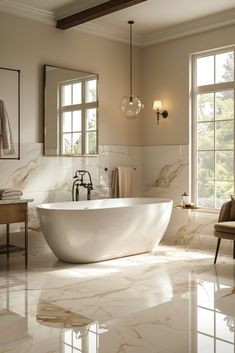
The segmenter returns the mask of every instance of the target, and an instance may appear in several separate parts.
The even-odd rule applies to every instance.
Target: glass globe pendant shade
[[[138,118],[143,106],[140,99],[137,96],[133,97],[128,96],[124,96],[122,100],[122,110],[127,118],[132,119]]]
[[[130,95],[128,96],[124,96],[122,100],[122,110],[125,115],[125,117],[129,119],[133,119],[138,118],[141,111],[143,107],[143,105],[140,100],[138,96],[133,96],[132,91],[133,84],[132,81],[133,75],[132,54],[133,50],[132,45],[133,47],[132,40],[132,26],[134,23],[134,21],[127,21],[130,26]]]

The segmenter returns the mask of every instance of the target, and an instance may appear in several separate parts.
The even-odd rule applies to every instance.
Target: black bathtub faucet
[[[91,191],[93,190],[93,186],[91,176],[88,170],[77,170],[75,173],[74,177],[72,177],[76,180],[73,182],[72,191],[72,200],[75,201],[79,201],[79,187],[84,187],[86,190],[87,188],[87,200],[90,200],[91,198]],[[88,182],[87,180],[88,178]]]

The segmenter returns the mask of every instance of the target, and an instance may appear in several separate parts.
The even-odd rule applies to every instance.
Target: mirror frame
[[[86,71],[82,71],[77,69],[69,68],[61,66],[50,64],[44,64],[43,67],[43,121],[43,153],[45,156],[66,157],[94,157],[98,156],[99,138],[99,118],[98,120],[99,114],[99,75],[96,73]],[[46,84],[47,78],[46,73],[47,73],[46,69],[47,67],[51,67],[53,68],[71,71],[89,75],[89,76],[93,75],[96,76],[97,82],[97,105],[96,109],[97,109],[96,131],[96,154],[82,154],[82,153],[78,155],[74,154],[61,154],[60,152],[52,154],[48,153],[47,154],[46,143],[46,121],[47,117],[46,110]],[[82,135],[84,139],[84,130],[81,131]],[[60,144],[60,142],[58,147],[60,151]]]

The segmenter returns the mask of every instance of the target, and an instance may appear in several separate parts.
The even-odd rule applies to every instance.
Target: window
[[[223,203],[234,193],[234,91],[235,87],[234,76],[234,48],[221,51],[208,52],[202,55],[195,55],[193,58],[193,94],[192,98],[193,106],[193,151],[192,155],[193,165],[192,179],[194,201],[200,206],[207,208],[220,208]]]
[[[60,136],[61,155],[97,155],[97,112],[98,108],[97,91],[97,79],[93,77],[86,77],[81,79],[60,83],[59,88],[60,93],[59,96]]]

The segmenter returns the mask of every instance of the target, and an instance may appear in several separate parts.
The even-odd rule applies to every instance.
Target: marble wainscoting
[[[98,177],[99,183],[97,186],[97,193],[99,197],[111,197],[110,188],[112,169],[118,166],[133,166],[133,182],[132,191],[133,197],[139,197],[143,196],[143,187],[144,183],[143,164],[144,152],[142,146],[121,146],[99,145],[98,168]]]
[[[180,203],[180,195],[185,191],[189,193],[190,184],[189,153],[189,145],[169,145],[167,146],[152,146],[144,147],[144,195],[152,197],[169,198],[173,200],[175,206]],[[176,209],[174,206],[172,214],[171,220],[166,233],[163,239],[163,243],[167,244],[187,246],[191,248],[208,249],[215,250],[217,241],[213,234],[214,230],[214,224],[218,219],[218,213],[214,214],[196,211]],[[220,251],[227,253],[232,252],[232,243],[228,240],[221,241],[221,247]]]
[[[165,146],[148,146],[144,148],[144,196],[151,197],[168,198],[173,200],[173,205],[175,206],[180,203],[180,195],[184,192],[189,192],[189,145],[167,145]],[[177,243],[177,234],[178,228],[187,223],[187,218],[185,213],[175,213],[175,209],[173,208],[171,220],[166,233],[163,239],[164,243],[172,244]],[[185,238],[187,238],[186,234]]]
[[[34,199],[34,204],[48,202],[71,201],[71,192],[74,173],[79,169],[84,169],[89,171],[91,175],[94,187],[92,194],[92,198],[111,197],[110,186],[112,169],[118,166],[133,166],[133,197],[142,196],[143,192],[143,147],[139,146],[115,146],[99,145],[99,155],[92,157],[51,157],[43,156],[42,152],[43,148],[43,144],[23,144],[21,147],[21,159],[12,161],[10,160],[1,160],[0,163],[1,176],[0,181],[0,187],[18,188],[22,190],[25,197]],[[86,190],[81,190],[80,199],[86,199]],[[30,223],[33,224],[31,216]]]
[[[189,145],[168,145],[166,146],[150,146],[144,147],[144,192],[145,196],[165,198],[173,199],[174,205],[179,204],[180,200],[180,196],[184,191],[189,192]]]
[[[110,197],[111,172],[114,167],[121,166],[133,166],[133,196],[142,196],[143,190],[143,150],[142,146],[115,146],[99,145],[99,155],[91,157],[51,157],[43,155],[43,144],[37,143],[33,144],[21,144],[21,160],[0,160],[0,188],[17,188],[23,190],[23,197],[35,199],[29,206],[29,215],[30,245],[36,252],[39,248],[48,251],[48,247],[45,244],[44,239],[40,236],[38,220],[36,212],[36,205],[43,203],[66,201],[71,201],[72,197],[71,193],[73,178],[76,170],[83,169],[88,170],[91,175],[94,187],[92,194],[92,198],[105,198]],[[0,226],[0,242],[4,242],[5,226]],[[11,229],[12,233],[20,231],[20,225],[11,225]],[[80,199],[86,199],[86,189],[80,191]],[[21,243],[22,239],[18,235],[14,238],[16,243]]]

